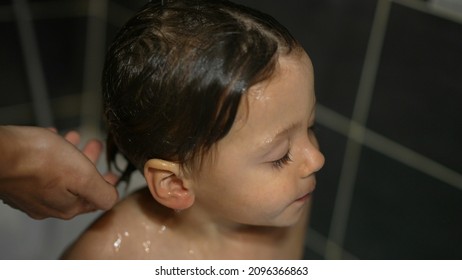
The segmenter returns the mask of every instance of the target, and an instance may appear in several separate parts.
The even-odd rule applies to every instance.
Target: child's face
[[[274,78],[252,87],[241,104],[234,124],[229,134],[217,143],[211,161],[205,161],[198,177],[194,179],[195,207],[202,207],[205,213],[218,221],[265,226],[289,226],[296,223],[309,202],[316,183],[314,174],[324,165],[324,159],[312,130],[315,118],[315,103],[313,71],[310,59],[304,52],[303,55],[295,54],[280,58]]]

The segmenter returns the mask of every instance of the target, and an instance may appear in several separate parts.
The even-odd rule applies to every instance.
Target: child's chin
[[[266,224],[268,225],[262,225],[264,226],[282,228],[295,226],[299,222],[301,218],[301,214],[299,214],[291,217],[287,217],[281,218],[271,223]]]
[[[286,221],[280,224],[279,227],[290,227],[294,226],[300,221],[300,217],[296,218],[298,219],[289,220],[291,221]]]
[[[300,210],[295,213],[293,213],[284,217],[281,217],[278,221],[277,225],[274,226],[283,227],[291,227],[297,225],[304,216],[303,214],[304,212],[303,210],[307,208],[302,207],[304,208],[298,209]]]

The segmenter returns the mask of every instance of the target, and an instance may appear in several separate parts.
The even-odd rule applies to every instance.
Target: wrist
[[[19,177],[25,177],[34,176],[38,168],[46,159],[44,158],[45,154],[43,152],[48,144],[40,134],[42,128],[22,126],[0,126],[0,154],[2,155],[2,159],[0,162],[0,180],[4,180],[13,179]]]

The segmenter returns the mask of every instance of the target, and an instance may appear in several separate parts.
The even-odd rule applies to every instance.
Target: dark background
[[[306,49],[314,64],[318,103],[318,137],[327,160],[324,169],[319,173],[306,249],[306,259],[462,259],[462,23],[462,15],[453,9],[448,13],[425,1],[326,0],[236,1],[271,14],[292,31]],[[100,0],[30,0],[14,6],[12,1],[0,1],[0,124],[37,125],[53,125],[64,131],[75,127],[88,135],[101,135],[99,100],[99,76],[105,49],[117,30],[145,1],[121,0],[104,1]],[[95,216],[82,217],[68,222],[52,220],[35,222],[14,210],[2,208],[0,212],[0,259],[56,258],[64,248]]]

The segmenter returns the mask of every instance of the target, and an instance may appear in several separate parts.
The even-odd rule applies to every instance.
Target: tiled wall
[[[322,0],[252,1],[238,0],[273,15],[291,30],[304,46],[314,62],[318,103],[318,137],[326,158],[326,165],[319,175],[307,240],[306,257],[324,259],[350,258],[369,259],[443,259],[462,258],[462,114],[462,16],[454,12],[447,12],[433,8],[428,2],[416,0],[354,0],[350,1]],[[75,127],[98,128],[98,102],[90,99],[99,89],[97,74],[100,69],[106,41],[143,1],[65,0],[18,1],[30,9],[32,33],[23,32],[28,22],[8,1],[0,1],[0,31],[2,42],[0,49],[0,124],[38,124],[37,120],[43,112],[34,113],[31,92],[48,95],[53,123],[63,129]],[[81,217],[71,221],[32,221],[23,214],[4,206],[0,210],[0,258],[54,258],[94,217]],[[23,52],[22,43],[35,38],[39,67],[30,69],[35,44],[28,44],[28,56]],[[37,73],[32,83],[27,73]],[[83,101],[86,106],[75,106]],[[24,20],[17,25],[18,17]]]
[[[318,118],[321,127],[319,137],[327,156],[327,167],[319,176],[319,195],[314,203],[312,229],[315,233],[316,241],[308,242],[315,253],[314,257],[335,258],[385,259],[449,259],[462,257],[462,149],[460,145],[462,141],[462,15],[442,13],[421,1],[394,1],[382,0],[377,2],[373,20],[348,18],[372,27],[364,57],[361,71],[356,71],[352,64],[342,68],[349,55],[357,55],[347,48],[339,58],[341,70],[347,76],[339,79],[347,86],[336,87],[336,92],[330,91],[340,74],[331,70],[336,68],[336,60],[323,74],[325,86],[319,85],[318,94],[321,105]],[[352,95],[344,78],[358,81],[356,93]],[[354,102],[335,100],[336,95],[353,97]],[[324,90],[328,90],[328,101],[323,98]],[[356,39],[354,30],[345,32]],[[364,46],[359,41],[356,46],[360,49]],[[315,244],[324,241],[324,245]]]

